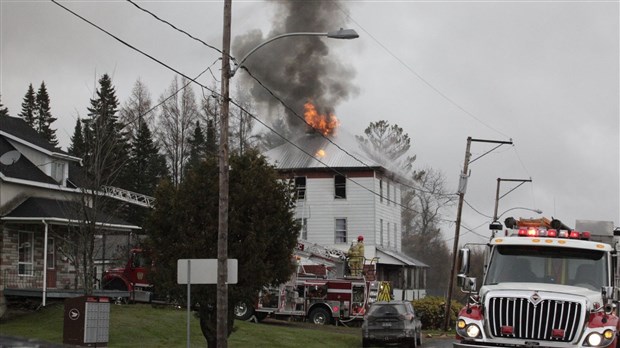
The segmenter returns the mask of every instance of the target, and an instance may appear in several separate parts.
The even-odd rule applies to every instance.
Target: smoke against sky
[[[264,48],[256,51],[245,64],[252,75],[261,81],[299,115],[303,115],[303,105],[308,101],[314,102],[319,113],[326,114],[334,112],[338,104],[356,94],[359,89],[352,83],[356,71],[350,66],[345,66],[336,55],[330,52],[331,42],[323,37],[311,36],[295,36],[274,41]],[[305,32],[320,33],[337,30],[343,27],[346,19],[341,10],[343,5],[338,1],[273,1],[269,4],[275,8],[271,30],[265,35],[258,29],[236,37],[233,42],[233,53],[238,59],[255,47],[266,40],[281,34]],[[282,104],[246,74],[242,74],[242,84],[249,89],[256,101],[267,106],[267,113],[272,117],[279,118],[283,111]],[[286,110],[289,126],[296,128],[303,123],[291,110]]]

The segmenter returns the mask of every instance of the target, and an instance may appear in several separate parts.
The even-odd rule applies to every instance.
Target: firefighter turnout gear
[[[363,236],[358,236],[358,243],[352,244],[347,254],[349,267],[351,276],[355,276],[358,277],[362,275],[363,266],[364,262],[364,251]]]

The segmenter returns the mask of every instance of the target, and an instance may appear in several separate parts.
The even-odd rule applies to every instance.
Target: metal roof
[[[427,268],[431,268],[428,265],[416,259],[401,253],[397,251],[380,247],[376,247],[377,251],[385,254],[401,262],[406,265]],[[381,264],[381,259],[379,256],[379,264]]]
[[[383,168],[380,164],[367,158],[363,153],[363,151],[354,137],[340,130],[336,136],[322,136],[316,133],[310,134],[306,134],[292,141],[292,143],[286,143],[270,150],[264,153],[271,164],[275,165],[277,169],[285,170],[290,169],[312,168],[319,169],[338,168],[374,169]]]

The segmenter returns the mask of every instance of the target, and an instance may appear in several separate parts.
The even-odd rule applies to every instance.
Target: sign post
[[[187,347],[190,348],[190,329],[191,295],[191,284],[217,284],[217,259],[179,259],[177,262],[177,284],[187,284]],[[237,284],[238,278],[238,263],[237,259],[227,259],[227,266],[228,270],[227,275],[227,284]]]

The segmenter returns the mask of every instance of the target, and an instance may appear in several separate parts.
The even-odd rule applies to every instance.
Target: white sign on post
[[[177,264],[177,284],[187,284],[187,348],[190,348],[190,324],[191,284],[217,284],[218,259],[178,259]],[[238,259],[227,259],[227,284],[237,284],[238,276]]]
[[[177,284],[188,284],[188,279],[191,284],[217,284],[217,259],[179,259],[177,262]],[[228,259],[227,262],[228,269],[227,276],[227,284],[237,284],[238,278],[238,259]]]

